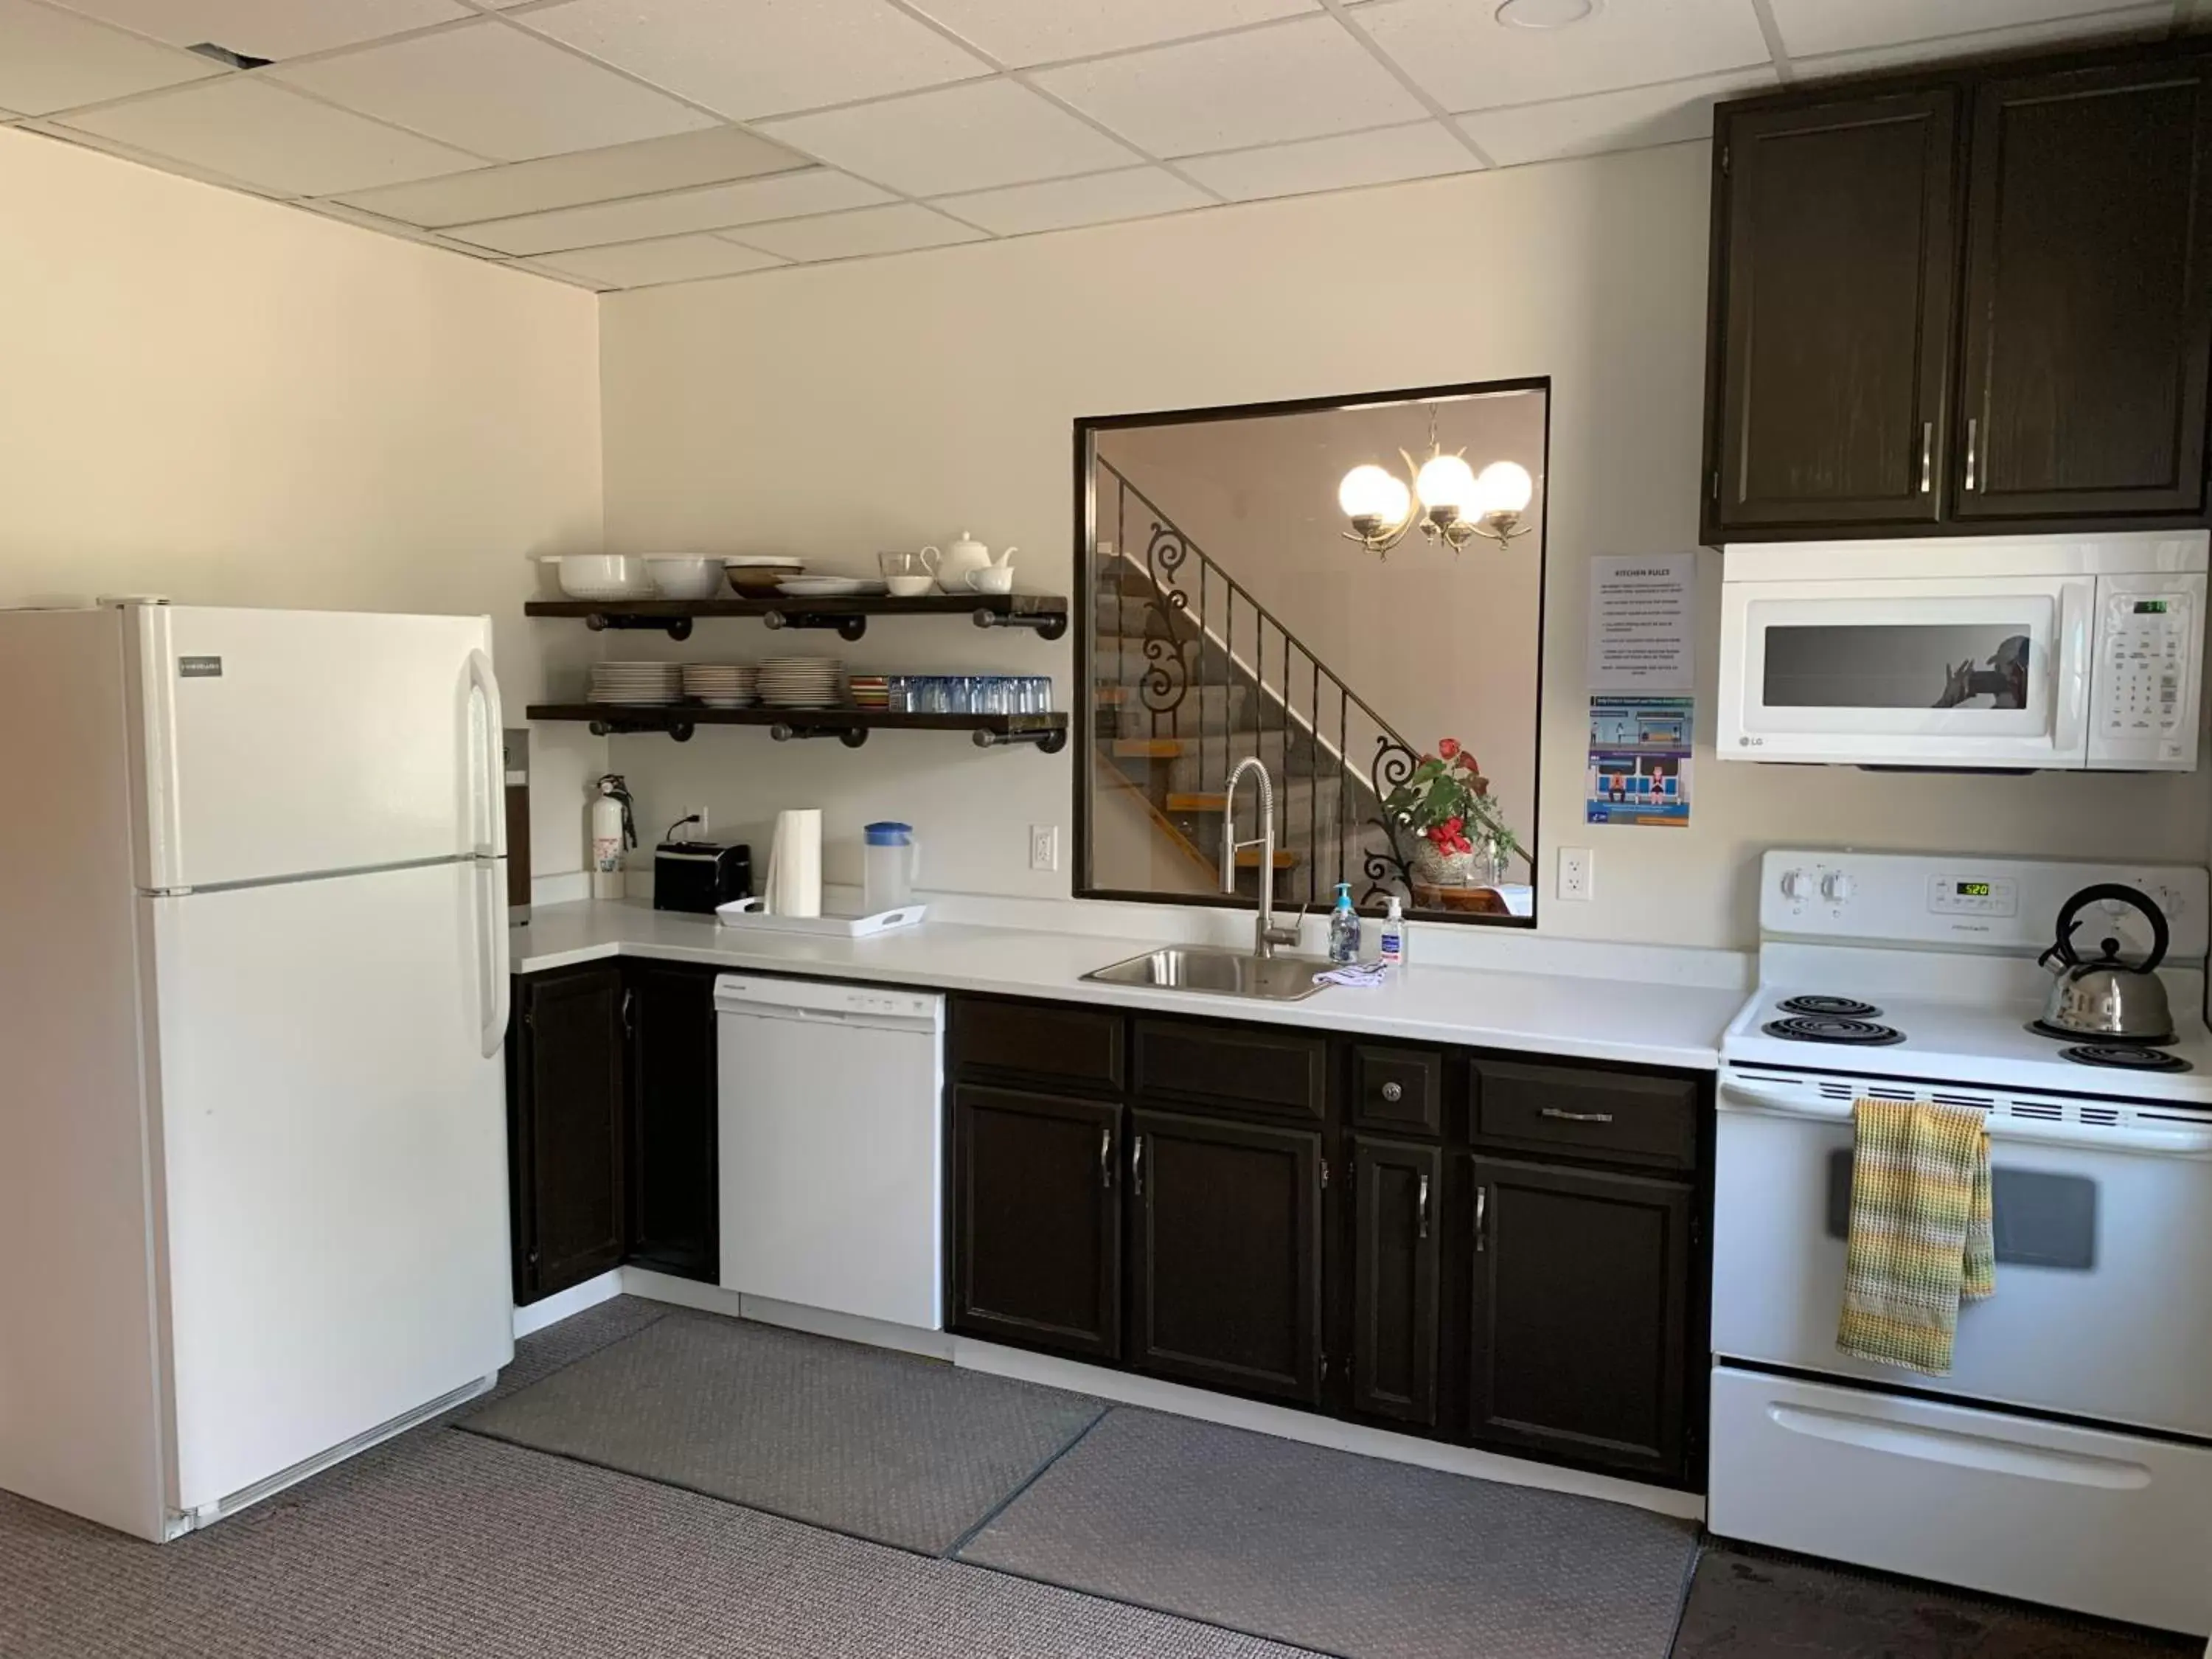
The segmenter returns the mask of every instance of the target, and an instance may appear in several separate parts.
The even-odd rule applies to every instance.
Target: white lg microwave
[[[2194,770],[2197,765],[2209,537],[2203,532],[1728,546],[1724,552],[1717,758],[1928,769]]]

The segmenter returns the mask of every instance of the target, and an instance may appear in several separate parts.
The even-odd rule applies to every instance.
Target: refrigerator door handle
[[[480,1035],[480,1052],[486,1060],[498,1055],[503,1044],[511,1013],[511,986],[504,886],[507,874],[502,862],[479,859],[473,866],[475,879],[473,902],[483,1007],[485,1011]]]
[[[503,714],[499,689],[489,656],[481,649],[471,649],[466,660],[471,691],[482,701],[486,726],[468,759],[477,774],[470,782],[470,797],[473,804],[480,798],[483,818],[481,825],[471,823],[474,855],[495,858],[506,856],[503,796],[505,778],[502,756]]]

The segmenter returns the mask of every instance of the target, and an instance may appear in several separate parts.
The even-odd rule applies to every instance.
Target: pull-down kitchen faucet
[[[1255,757],[1246,757],[1231,771],[1225,785],[1223,808],[1221,890],[1225,895],[1235,892],[1237,855],[1243,849],[1257,846],[1261,850],[1257,889],[1258,902],[1255,930],[1255,956],[1263,958],[1272,957],[1279,946],[1296,946],[1300,935],[1297,919],[1285,927],[1273,924],[1273,883],[1276,843],[1272,779],[1263,762]],[[1261,832],[1255,841],[1237,842],[1235,836],[1236,798],[1239,784],[1248,771],[1256,771]]]

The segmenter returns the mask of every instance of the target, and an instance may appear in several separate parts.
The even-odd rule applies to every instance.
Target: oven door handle
[[[2140,1152],[2171,1156],[2212,1158],[2212,1127],[2124,1126],[2104,1127],[2001,1117],[1990,1119],[1987,1129],[1992,1139],[2119,1152]],[[1792,1088],[1764,1086],[1753,1081],[1731,1078],[1720,1084],[1718,1106],[1722,1111],[1753,1111],[1835,1124],[1848,1124],[1852,1118],[1852,1102],[1808,1097]]]

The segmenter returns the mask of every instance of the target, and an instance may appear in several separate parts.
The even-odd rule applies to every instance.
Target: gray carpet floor
[[[948,1553],[1098,1420],[1107,1407],[1089,1397],[966,1370],[940,1362],[706,1315],[677,1312],[460,1419],[468,1431],[615,1469],[862,1538],[935,1555]]]
[[[962,1549],[962,1559],[1311,1648],[1369,1659],[1664,1659],[1698,1550],[1692,1525],[1595,1500],[1486,1482],[1153,1413],[1119,1407]]]

